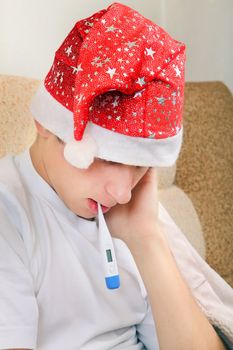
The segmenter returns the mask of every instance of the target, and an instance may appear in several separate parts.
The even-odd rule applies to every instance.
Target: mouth
[[[88,205],[90,210],[95,214],[99,213],[98,212],[98,206],[96,201],[90,198],[88,198]],[[102,212],[105,213],[111,209],[111,207],[107,207],[103,205],[100,202],[101,206]]]

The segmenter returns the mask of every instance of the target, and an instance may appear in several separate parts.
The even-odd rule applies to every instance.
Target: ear
[[[40,135],[40,136],[44,138],[48,138],[50,136],[51,132],[43,127],[38,121],[34,119],[35,124],[37,131]]]

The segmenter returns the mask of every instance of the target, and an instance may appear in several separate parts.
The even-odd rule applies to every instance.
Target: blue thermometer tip
[[[105,279],[106,285],[108,289],[115,289],[120,287],[120,280],[119,275],[114,275],[116,276],[105,277]]]

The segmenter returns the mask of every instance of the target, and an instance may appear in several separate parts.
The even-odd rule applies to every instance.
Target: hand
[[[104,215],[107,225],[112,236],[122,240],[126,243],[136,239],[141,240],[155,234],[156,229],[159,225],[158,212],[158,187],[157,168],[150,168],[137,184],[132,191],[132,196],[130,201],[125,204],[119,204],[114,207]]]

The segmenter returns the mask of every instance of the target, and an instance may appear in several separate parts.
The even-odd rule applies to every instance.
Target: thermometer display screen
[[[109,249],[107,250],[106,251],[108,262],[112,262],[113,261],[112,258],[111,250]]]

